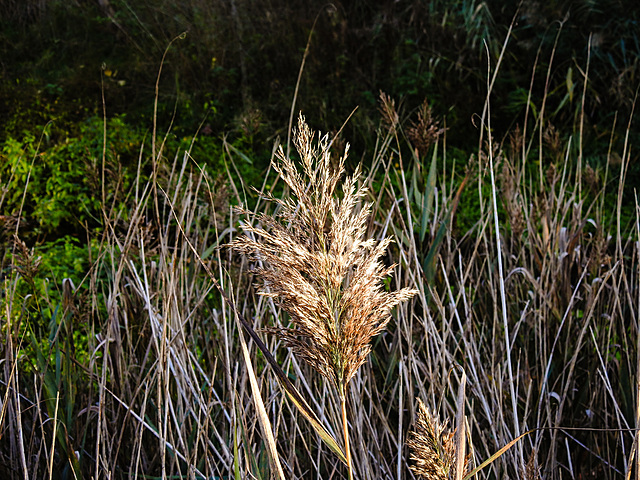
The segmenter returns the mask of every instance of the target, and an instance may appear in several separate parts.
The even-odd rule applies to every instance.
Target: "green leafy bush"
[[[102,119],[93,116],[80,124],[76,132],[66,131],[55,126],[44,126],[38,134],[26,130],[20,138],[8,137],[1,146],[0,178],[2,184],[8,186],[3,208],[9,213],[15,215],[21,212],[27,230],[39,234],[49,234],[59,229],[74,231],[83,226],[97,227],[102,221],[101,205],[102,197],[117,206],[122,199],[118,192],[129,185],[137,173],[137,156],[144,134],[129,126],[121,116],[106,120],[106,149],[104,143],[103,130],[105,126]]]

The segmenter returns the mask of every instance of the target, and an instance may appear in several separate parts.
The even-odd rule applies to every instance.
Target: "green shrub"
[[[8,137],[1,146],[0,182],[8,189],[3,208],[8,212],[15,215],[21,211],[25,229],[37,234],[48,235],[60,229],[64,231],[77,231],[84,226],[96,227],[102,223],[101,202],[104,193],[107,206],[113,204],[117,207],[122,200],[120,192],[128,187],[135,178],[137,166],[137,154],[144,135],[127,124],[122,116],[107,120],[107,146],[104,152],[104,171],[103,175],[103,120],[92,116],[78,126],[77,132],[60,129],[55,126],[44,126],[37,135],[34,131],[25,131],[20,138]]]

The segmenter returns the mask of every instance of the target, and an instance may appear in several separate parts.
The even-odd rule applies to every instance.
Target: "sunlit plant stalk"
[[[342,182],[342,196],[335,191],[343,174],[348,150],[338,159],[336,167],[332,167],[329,137],[325,136],[314,142],[314,136],[301,115],[294,142],[302,163],[302,176],[291,159],[280,148],[273,166],[291,190],[291,197],[284,199],[267,196],[279,206],[277,215],[258,214],[255,224],[243,224],[245,235],[233,242],[232,246],[260,264],[255,271],[262,280],[259,293],[274,299],[291,317],[291,325],[274,327],[266,329],[277,334],[296,355],[303,359],[336,387],[341,404],[342,426],[349,478],[353,480],[353,469],[349,443],[349,432],[346,407],[348,384],[359,368],[366,360],[371,349],[371,338],[381,332],[389,321],[391,308],[418,292],[408,288],[386,292],[382,282],[396,266],[383,266],[381,259],[392,239],[386,238],[380,241],[366,237],[367,221],[371,213],[371,204],[360,205],[367,192],[366,188],[358,184],[360,169]]]

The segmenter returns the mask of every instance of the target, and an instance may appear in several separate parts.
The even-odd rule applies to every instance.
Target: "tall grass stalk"
[[[395,266],[385,267],[380,261],[391,241],[389,237],[379,242],[365,237],[367,223],[371,209],[370,203],[359,208],[358,201],[366,195],[366,189],[358,185],[360,169],[343,182],[343,197],[337,197],[338,182],[343,173],[348,147],[334,168],[331,164],[331,150],[328,136],[320,137],[315,145],[313,134],[301,115],[295,137],[295,144],[301,160],[303,177],[292,160],[280,149],[273,167],[292,192],[293,199],[278,199],[267,197],[280,207],[276,217],[263,214],[256,216],[260,226],[243,225],[246,235],[237,239],[231,246],[261,264],[255,271],[264,283],[259,293],[275,300],[291,316],[292,326],[271,328],[297,356],[303,359],[336,388],[340,402],[344,446],[349,478],[353,479],[347,408],[347,390],[350,381],[366,360],[371,349],[372,338],[382,332],[390,319],[390,310],[398,304],[411,298],[417,291],[406,288],[395,291],[384,291],[382,283]]]

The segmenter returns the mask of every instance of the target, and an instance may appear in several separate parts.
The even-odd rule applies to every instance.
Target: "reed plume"
[[[342,182],[342,195],[338,195],[338,184],[345,171],[348,146],[332,168],[329,136],[322,136],[314,143],[314,135],[300,115],[294,141],[301,160],[302,175],[280,147],[272,165],[289,187],[292,196],[286,199],[268,198],[279,206],[277,215],[258,214],[257,226],[243,224],[246,235],[233,242],[232,246],[260,264],[255,273],[262,279],[258,293],[272,298],[291,316],[291,325],[267,329],[282,338],[285,344],[323,376],[335,385],[342,403],[343,431],[350,478],[352,478],[346,415],[346,390],[349,382],[366,359],[371,349],[370,340],[385,328],[390,318],[390,311],[396,305],[414,295],[417,291],[406,288],[395,291],[385,291],[383,281],[396,266],[386,266],[380,261],[392,239],[386,238],[380,241],[366,237],[367,221],[371,213],[371,204],[361,202],[368,190],[359,184],[360,168]]]
[[[422,401],[418,398],[418,406],[417,417],[414,429],[410,432],[407,444],[410,450],[410,458],[413,462],[410,466],[411,470],[420,478],[427,480],[449,480],[455,478],[456,460],[455,430],[451,431],[432,414]],[[468,468],[468,456],[464,463],[464,475]]]

